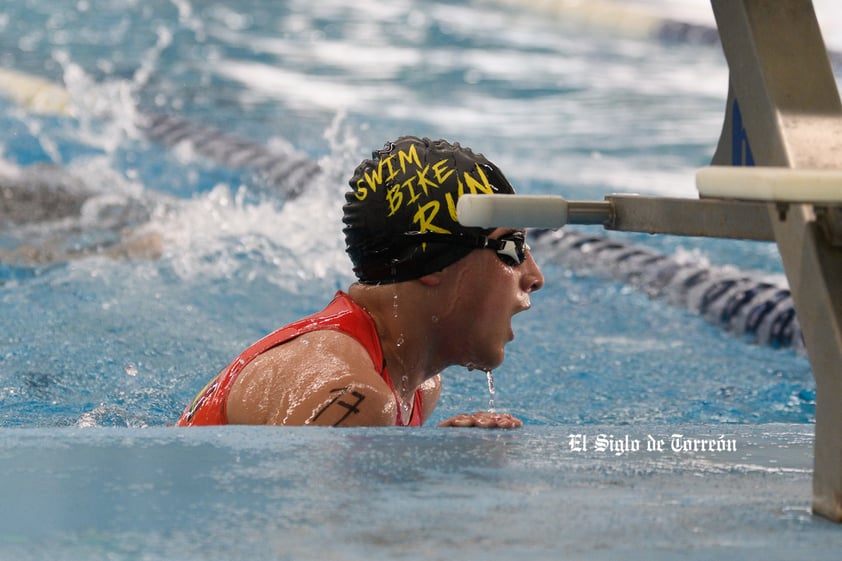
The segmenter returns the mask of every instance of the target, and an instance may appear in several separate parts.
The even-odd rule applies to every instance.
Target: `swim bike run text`
[[[385,195],[390,217],[409,205],[417,204],[417,209],[413,217],[413,222],[421,233],[431,232],[445,234],[453,233],[447,226],[457,224],[456,199],[463,194],[492,194],[494,190],[481,166],[477,163],[473,172],[462,171],[461,176],[457,175],[457,190],[456,197],[450,192],[444,192],[443,201],[438,189],[455,173],[459,173],[448,159],[442,159],[432,164],[422,165],[414,145],[381,159],[376,169],[365,173],[363,177],[357,180],[354,186],[356,198],[361,201],[380,190],[384,185],[388,185]],[[447,206],[446,214],[442,216],[442,201]],[[394,181],[400,175],[401,181]]]

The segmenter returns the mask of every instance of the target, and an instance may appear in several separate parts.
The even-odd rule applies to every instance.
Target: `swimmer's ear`
[[[418,280],[420,282],[425,286],[430,287],[434,287],[440,285],[442,280],[442,273],[443,272],[439,271],[419,277]]]

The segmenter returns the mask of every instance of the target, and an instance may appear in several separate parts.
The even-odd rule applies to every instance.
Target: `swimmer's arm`
[[[288,419],[284,424],[343,427],[356,426],[391,426],[395,424],[397,407],[391,393],[385,394],[375,387],[350,378],[344,379],[339,378],[335,383],[315,391],[296,408],[290,408],[287,413]]]
[[[265,353],[250,363],[238,377],[231,389],[227,404],[228,421],[232,424],[268,424],[292,426],[310,425],[323,426],[386,426],[395,424],[397,408],[391,391],[374,368],[366,350],[351,337],[334,331],[321,331],[302,336]]]

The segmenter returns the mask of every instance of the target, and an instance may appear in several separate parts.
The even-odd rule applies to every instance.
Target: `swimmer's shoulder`
[[[227,403],[228,421],[233,424],[320,425],[363,425],[370,426],[395,424],[396,406],[391,391],[373,364],[367,350],[352,336],[333,330],[321,330],[305,334],[264,352],[245,367],[232,386]]]

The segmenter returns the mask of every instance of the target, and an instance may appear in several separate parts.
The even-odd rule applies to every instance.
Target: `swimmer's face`
[[[451,322],[451,353],[458,357],[454,362],[467,366],[482,369],[494,369],[503,362],[505,345],[514,338],[511,321],[514,315],[531,307],[531,294],[542,287],[544,281],[542,273],[527,249],[522,263],[514,265],[511,259],[501,259],[494,250],[480,249],[474,251],[442,272],[444,281],[449,284],[451,309],[449,315]],[[509,229],[496,229],[489,237],[493,239],[507,238],[518,231]]]

